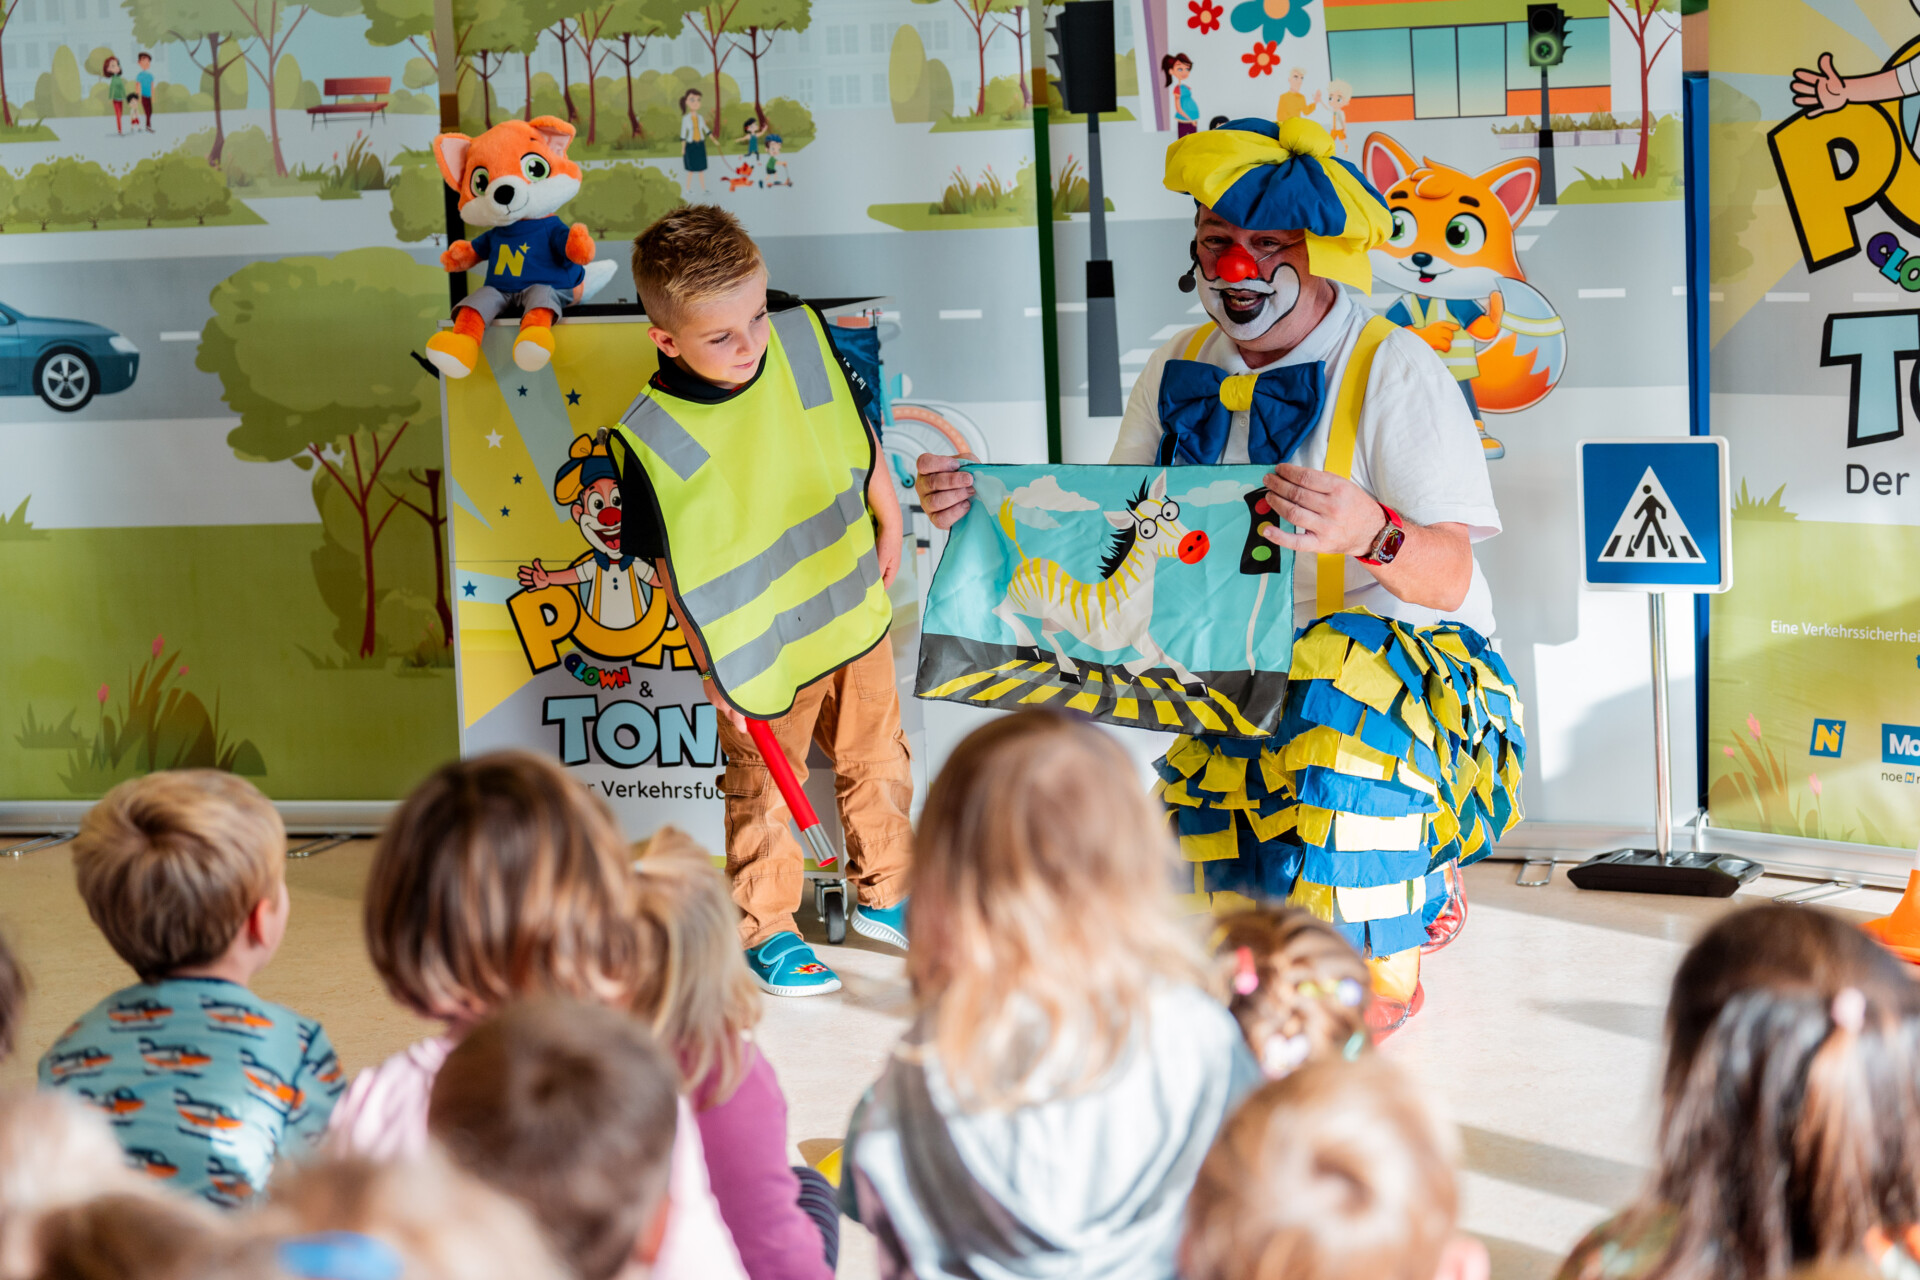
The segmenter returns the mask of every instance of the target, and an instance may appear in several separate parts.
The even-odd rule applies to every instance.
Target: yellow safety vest
[[[1458,381],[1468,381],[1479,375],[1477,343],[1462,324],[1452,332],[1448,351],[1441,354],[1442,362]],[[1406,294],[1403,301],[1418,328],[1454,319],[1445,299],[1423,298]]]
[[[1398,327],[1379,315],[1366,321],[1343,373],[1332,414],[1324,470],[1343,479],[1350,477],[1358,427],[1372,365],[1380,345]],[[1316,557],[1316,618],[1341,611],[1345,606],[1345,556],[1322,553]],[[1206,342],[1217,331],[1217,325],[1209,322],[1199,327],[1189,340],[1182,358],[1195,361]]]
[[[774,314],[763,371],[749,387],[724,401],[708,404],[677,398],[648,384],[617,429],[650,480],[660,511],[667,563],[683,612],[707,650],[715,681],[728,702],[747,716],[768,720],[790,710],[799,689],[868,651],[886,636],[892,608],[880,575],[865,488],[876,460],[872,440],[812,309],[798,307]]]

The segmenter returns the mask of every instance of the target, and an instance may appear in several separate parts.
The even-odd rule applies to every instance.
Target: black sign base
[[[1764,873],[1761,864],[1734,856],[1675,851],[1664,864],[1655,850],[1628,848],[1596,855],[1568,871],[1568,879],[1580,889],[1726,898]]]

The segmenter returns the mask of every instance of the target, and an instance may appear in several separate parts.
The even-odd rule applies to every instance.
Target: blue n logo
[[[1844,720],[1814,719],[1812,737],[1809,749],[1809,755],[1827,757],[1838,757],[1842,755],[1846,724]]]

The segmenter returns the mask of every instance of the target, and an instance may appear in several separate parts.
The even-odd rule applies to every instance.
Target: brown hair
[[[1173,81],[1171,71],[1174,66],[1184,64],[1191,70],[1193,64],[1190,58],[1184,53],[1174,53],[1163,56],[1160,63],[1163,74],[1163,87],[1170,87]]]
[[[94,922],[115,951],[146,982],[158,981],[174,970],[215,960],[233,943],[254,907],[275,893],[285,876],[285,828],[276,810],[252,783],[230,773],[204,769],[157,772],[119,784],[89,810],[72,844],[78,890]]]
[[[685,1085],[696,1106],[705,1109],[724,1103],[738,1086],[750,1062],[746,1035],[761,1015],[759,991],[746,966],[737,931],[738,914],[724,878],[705,850],[679,829],[668,826],[655,833],[635,865],[639,875],[641,919],[655,934],[654,950],[661,958],[635,1002],[635,1010],[678,1061]]]
[[[515,1003],[477,1028],[452,1050],[433,1084],[428,1127],[463,1168],[525,1205],[581,1280],[609,1280],[623,1268],[663,1202],[677,1118],[677,1074],[650,1034],[635,1019],[605,1007],[573,1001],[547,1000]]]
[[[0,1091],[0,1280],[20,1280],[37,1274],[39,1263],[39,1227],[44,1217],[105,1194],[140,1194],[149,1190],[151,1183],[128,1168],[121,1147],[103,1118],[63,1092]]]
[[[188,1275],[217,1248],[223,1237],[222,1225],[201,1203],[181,1197],[123,1193],[111,1194],[51,1212],[39,1223],[38,1236],[40,1264],[36,1280],[171,1280]]]
[[[1366,1020],[1370,975],[1364,960],[1338,930],[1299,908],[1260,907],[1223,918],[1216,936],[1218,986],[1229,994],[1229,1006],[1264,1073],[1274,1079],[1310,1060],[1331,1057],[1351,1059],[1370,1044]]]
[[[1354,1063],[1314,1062],[1257,1090],[1226,1120],[1201,1168],[1189,1204],[1179,1272],[1185,1280],[1432,1280],[1455,1227],[1458,1203],[1453,1136],[1422,1103],[1402,1075],[1381,1058],[1371,1055]]]
[[[0,935],[0,1062],[4,1062],[12,1053],[24,1014],[28,983],[27,975],[8,945],[4,935]]]
[[[648,961],[636,921],[636,893],[627,848],[604,805],[555,763],[529,752],[505,751],[447,764],[418,786],[391,818],[380,838],[364,894],[364,926],[370,958],[395,1000],[424,1015],[456,1021],[476,1020],[521,994],[555,993],[616,1005],[630,1004]]]
[[[686,308],[726,295],[765,266],[759,249],[734,215],[714,204],[685,205],[661,217],[635,238],[631,265],[639,298],[650,321],[667,329],[683,320]]]
[[[1622,1218],[1620,1234],[1643,1237],[1672,1218],[1671,1242],[1646,1273],[1650,1280],[1752,1280],[1786,1275],[1795,1265],[1857,1254],[1870,1231],[1898,1232],[1920,1222],[1920,1052],[1920,992],[1896,959],[1849,924],[1814,908],[1768,905],[1735,911],[1710,929],[1685,957],[1676,973],[1667,1018],[1669,1044],[1656,1177],[1646,1194]],[[1592,1274],[1599,1261],[1597,1252],[1569,1261],[1568,1274]]]
[[[964,1105],[975,1110],[1026,1105],[1088,1088],[1116,1062],[1146,1015],[1151,996],[1169,984],[1204,983],[1204,960],[1163,887],[1177,861],[1164,821],[1123,751],[1100,730],[1058,714],[1034,710],[995,720],[963,738],[930,789],[916,841],[907,968],[916,998],[928,1016],[933,1047]],[[1033,1083],[1045,1063],[1048,1083]]]

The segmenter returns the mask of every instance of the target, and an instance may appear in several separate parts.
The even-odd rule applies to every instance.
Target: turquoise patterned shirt
[[[104,1113],[134,1168],[226,1208],[247,1205],[265,1185],[276,1158],[301,1155],[320,1138],[346,1080],[321,1025],[258,997],[239,984],[212,978],[175,978],[130,986],[106,998],[67,1029],[38,1064],[40,1087],[66,1091]]]

